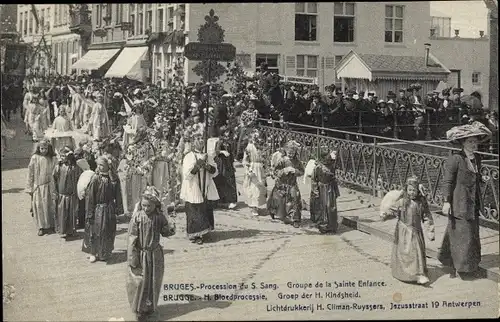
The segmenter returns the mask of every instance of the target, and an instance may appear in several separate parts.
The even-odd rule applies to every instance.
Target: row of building
[[[49,49],[39,51],[31,66],[30,72],[45,73],[52,71],[66,75],[86,69],[111,77],[126,77],[165,85],[172,76],[172,67],[178,57],[182,57],[185,43],[198,40],[197,33],[210,9],[214,10],[225,33],[225,42],[232,43],[237,49],[237,59],[248,72],[255,71],[262,62],[267,62],[269,69],[287,77],[297,77],[305,82],[317,83],[321,88],[333,82],[340,86],[346,81],[337,77],[339,64],[350,52],[354,58],[370,54],[371,64],[381,68],[391,55],[399,57],[410,74],[413,70],[412,64],[418,64],[426,55],[425,43],[430,44],[430,53],[447,72],[445,78],[433,77],[434,81],[444,80],[451,86],[463,87],[465,92],[479,91],[488,98],[490,79],[490,35],[497,32],[490,29],[491,23],[486,23],[486,29],[468,37],[462,37],[459,30],[451,30],[450,18],[432,17],[430,1],[392,2],[342,2],[262,3],[186,3],[144,3],[55,4],[17,5],[17,31],[24,42],[36,46],[45,40]],[[193,69],[197,62],[185,60],[183,73],[187,83],[199,80]],[[397,86],[416,79],[392,78]],[[492,21],[492,11],[489,7],[485,19]],[[477,1],[479,7],[487,7],[488,1]],[[54,61],[48,62],[48,50]]]

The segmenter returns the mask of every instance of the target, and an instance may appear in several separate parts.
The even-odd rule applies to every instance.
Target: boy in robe
[[[77,220],[79,211],[79,200],[77,194],[77,185],[79,177],[82,171],[77,165],[75,156],[70,147],[64,147],[59,153],[61,160],[55,167],[53,174],[55,185],[56,215],[56,232],[64,238],[70,237],[74,235],[76,231]]]
[[[109,258],[114,248],[114,242],[116,234],[116,216],[123,213],[122,201],[120,191],[120,184],[115,171],[112,167],[109,160],[104,157],[100,157],[96,160],[97,166],[96,173],[93,177],[87,188],[86,199],[86,217],[85,232],[82,251],[90,254],[89,260],[92,264],[98,260],[105,261]]]
[[[289,224],[289,217],[292,217],[293,227],[300,228],[302,203],[300,191],[296,179],[304,174],[304,168],[298,157],[298,149],[300,146],[297,142],[292,140],[287,143],[284,149],[273,154],[271,162],[271,167],[275,181],[275,185],[271,192],[270,196],[267,202],[267,208],[273,220],[276,215],[281,220]]]
[[[31,208],[32,216],[35,220],[36,226],[38,230],[38,236],[42,236],[48,232],[54,230],[54,215],[55,209],[53,197],[54,191],[54,185],[52,173],[57,160],[52,145],[46,140],[41,140],[38,144],[28,166],[28,185],[26,191],[31,197]]]
[[[321,234],[335,233],[338,227],[337,204],[337,199],[339,196],[339,190],[335,175],[336,151],[328,152],[322,150],[322,154],[316,163],[311,174],[310,215],[311,213],[311,220],[316,223]]]
[[[148,187],[135,207],[134,212],[129,224],[128,235],[127,260],[128,264],[126,285],[129,302],[132,310],[137,316],[137,320],[141,321],[156,311],[157,305],[161,291],[164,272],[164,256],[163,249],[159,242],[161,236],[168,237],[175,234],[175,224],[170,224],[162,209],[160,197],[160,193],[153,187]]]
[[[410,177],[407,181],[401,197],[391,209],[397,216],[398,220],[396,225],[394,242],[392,251],[391,264],[391,268],[393,277],[404,282],[415,282],[423,285],[429,282],[427,265],[426,264],[426,249],[423,228],[427,229],[429,239],[434,241],[434,228],[432,215],[429,209],[426,198],[420,191],[419,182],[417,177]]]

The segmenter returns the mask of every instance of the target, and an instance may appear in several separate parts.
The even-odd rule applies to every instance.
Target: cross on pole
[[[209,15],[205,16],[205,24],[201,26],[198,31],[198,42],[190,42],[185,47],[184,54],[187,59],[202,61],[192,69],[197,75],[202,77],[202,79],[207,85],[208,94],[206,98],[206,106],[204,136],[204,153],[207,153],[208,130],[209,124],[208,110],[210,103],[210,93],[211,83],[223,74],[225,70],[217,61],[233,61],[236,55],[236,49],[232,44],[224,43],[224,31],[218,23],[219,17],[215,15],[214,10],[210,9]],[[206,201],[206,170],[204,172],[202,188],[204,198]]]

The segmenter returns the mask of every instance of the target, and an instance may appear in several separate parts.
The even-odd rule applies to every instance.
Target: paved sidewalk
[[[381,198],[343,187],[340,187],[340,196],[338,200],[339,217],[339,221],[343,224],[391,242],[394,240],[394,233],[397,220],[393,218],[382,222],[379,217]],[[488,278],[498,282],[500,278],[499,231],[481,226],[480,229],[482,261],[480,265],[481,268]],[[434,212],[433,216],[435,224],[435,240],[431,241],[426,238],[426,250],[429,257],[436,258],[442,243],[446,226],[448,221],[447,217]],[[310,190],[310,181],[303,182],[303,178],[299,178],[298,182],[302,197],[306,207],[309,202]],[[240,183],[243,179],[243,169],[237,164],[237,182]],[[272,190],[273,184],[273,180],[268,177],[268,188]],[[309,218],[309,212],[306,210],[302,213],[304,218]]]

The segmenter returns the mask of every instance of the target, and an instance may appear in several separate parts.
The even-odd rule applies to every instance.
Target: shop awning
[[[108,71],[105,75],[106,78],[122,78],[126,76],[129,79],[140,81],[144,81],[144,71],[141,67],[141,61],[147,58],[148,47],[125,47]]]
[[[104,49],[102,50],[92,50],[88,51],[85,55],[73,64],[71,68],[73,69],[96,70],[100,68],[114,57],[121,49]]]

